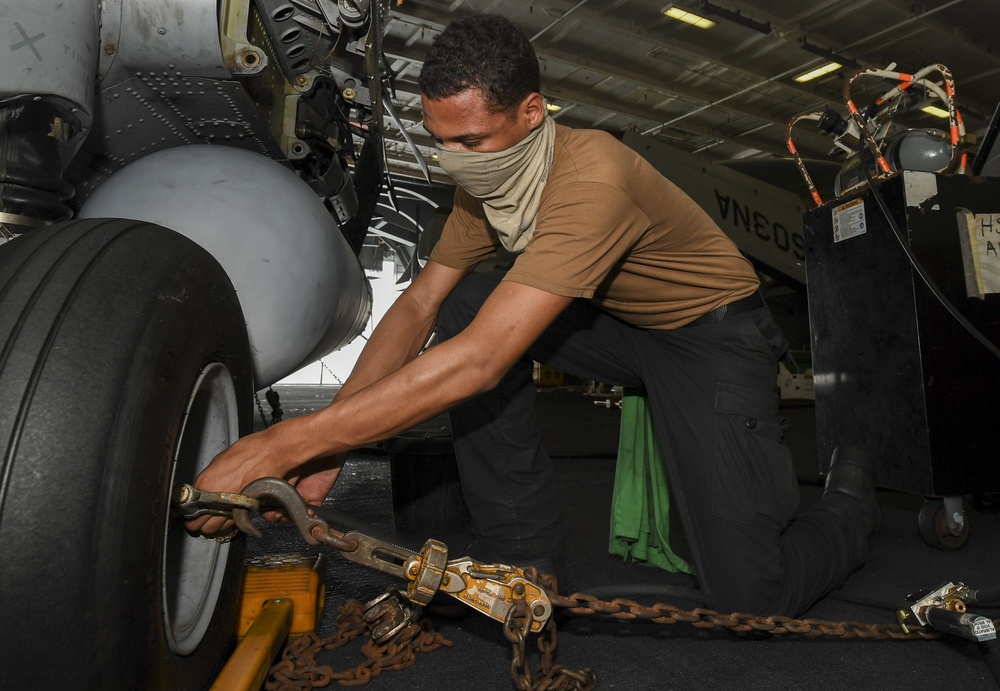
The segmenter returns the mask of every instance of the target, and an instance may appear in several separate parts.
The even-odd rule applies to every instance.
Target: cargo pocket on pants
[[[763,514],[783,524],[792,519],[798,507],[799,493],[790,452],[782,442],[788,421],[777,418],[778,394],[720,382],[716,390],[713,470],[712,481],[712,511],[714,515],[744,523],[754,523],[757,514]]]

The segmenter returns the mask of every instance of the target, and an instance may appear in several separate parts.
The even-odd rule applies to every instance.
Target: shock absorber
[[[114,28],[120,24],[121,2],[45,0],[3,0],[3,28],[11,34],[0,67],[0,235],[19,233],[70,217],[71,211],[66,203],[73,193],[72,187],[63,181],[63,172],[82,143],[91,124],[99,53],[110,61],[117,43]],[[98,27],[107,8],[105,37]]]
[[[66,202],[73,194],[73,187],[62,179],[63,170],[71,157],[79,125],[71,112],[65,111],[55,99],[32,96],[24,96],[4,100],[0,105],[0,223],[12,232],[19,233],[69,218],[72,212]]]
[[[37,96],[17,96],[0,101],[0,225],[10,233],[21,233],[71,217],[72,211],[66,203],[74,193],[73,187],[63,180],[63,171],[82,140],[80,123],[71,106],[57,98]]]

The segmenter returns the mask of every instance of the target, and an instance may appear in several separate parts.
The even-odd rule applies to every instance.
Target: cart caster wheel
[[[930,546],[945,551],[952,551],[957,550],[964,546],[969,536],[970,528],[968,517],[962,507],[960,498],[949,498],[945,500],[939,499],[926,500],[918,515],[918,527],[920,535],[924,542]],[[949,509],[953,509],[949,520]]]

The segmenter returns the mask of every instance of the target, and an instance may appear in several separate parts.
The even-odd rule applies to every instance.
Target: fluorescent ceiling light
[[[546,107],[548,111],[552,112],[556,112],[561,110],[562,106],[546,101]]]
[[[801,83],[809,81],[830,73],[842,67],[841,63],[835,62],[831,62],[800,75],[793,80],[796,82]]]
[[[704,29],[709,29],[715,26],[715,22],[688,11],[675,7],[671,5],[662,11],[666,16],[692,25]]]
[[[921,111],[930,115],[935,116],[941,118],[949,118],[950,116],[949,112],[943,109],[936,106],[928,105],[929,106],[922,107]]]

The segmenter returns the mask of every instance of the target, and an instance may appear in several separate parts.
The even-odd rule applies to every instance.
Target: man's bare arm
[[[338,394],[338,398],[347,396],[371,384],[413,360],[427,342],[434,328],[437,314],[442,302],[468,271],[451,268],[430,260],[407,289],[400,295],[377,325],[357,361],[351,373]]]
[[[336,480],[345,457],[343,453],[294,456],[288,441],[310,433],[305,416],[286,420],[280,424],[239,440],[215,459],[196,479],[195,484],[199,489],[237,492],[251,480],[266,476],[287,477],[307,501],[320,504]],[[362,389],[403,366],[417,356],[433,330],[439,305],[467,272],[431,261],[390,308],[373,331],[351,374],[337,395],[338,400]],[[188,522],[189,529],[213,532],[229,528],[228,519],[203,517]]]
[[[398,434],[452,407],[456,403],[493,388],[507,371],[573,299],[505,280],[494,291],[471,324],[463,332],[426,352],[405,366],[359,391],[336,399],[332,405],[309,416],[310,433],[301,437],[302,453],[318,455],[341,452]]]
[[[269,429],[267,437],[253,448],[240,449],[243,439],[222,455],[198,478],[200,489],[237,492],[250,481],[264,475],[289,476],[310,459],[341,453],[398,434],[448,409],[458,402],[494,387],[506,372],[572,299],[506,280],[498,286],[467,329],[392,372],[355,391],[340,395],[327,407],[304,416],[286,421]],[[205,524],[203,520],[189,524],[194,530]]]

